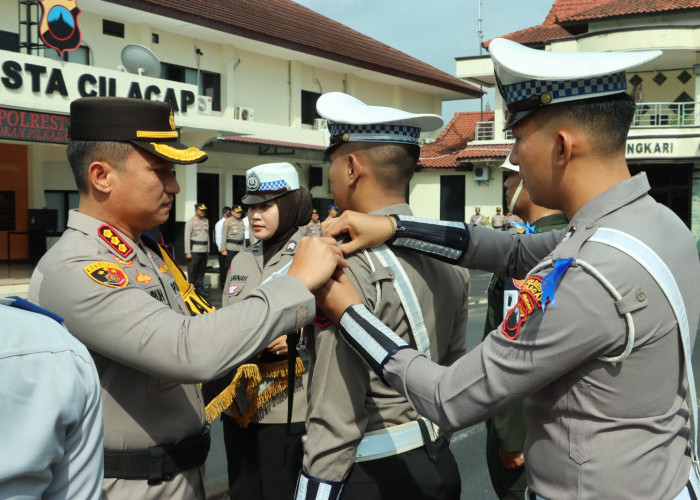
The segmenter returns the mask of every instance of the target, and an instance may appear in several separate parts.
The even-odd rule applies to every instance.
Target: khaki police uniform
[[[316,236],[322,236],[321,227],[321,222],[311,222],[302,228],[304,231],[303,235],[311,237]]]
[[[493,215],[491,219],[491,224],[493,229],[498,230],[503,230],[505,222],[505,218],[502,214],[498,213],[494,215]]]
[[[417,421],[419,416],[405,397],[383,383],[351,348],[337,336],[335,325],[321,317],[316,317],[313,341],[313,369],[311,377],[304,466],[305,472],[316,478],[333,481],[347,480],[342,498],[394,498],[441,498],[435,489],[456,480],[458,493],[460,484],[455,462],[448,449],[437,463],[430,462],[423,446],[386,459],[354,463],[358,443],[369,432]],[[466,270],[437,261],[411,250],[397,249],[395,253],[414,288],[428,331],[432,361],[448,366],[465,353],[469,278]],[[372,310],[379,304],[377,315],[401,337],[412,345],[416,345],[405,313],[393,283],[393,271],[380,264],[376,256],[368,251],[376,270],[370,269],[365,251],[349,257],[346,272],[353,281],[368,308]],[[411,214],[408,204],[401,204],[381,208],[375,214]],[[386,460],[394,461],[389,478],[372,472]],[[416,463],[405,455],[416,455],[422,459]],[[381,301],[377,295],[377,284],[381,290]],[[404,457],[407,463],[400,468]]]
[[[66,317],[65,325],[91,351],[101,379],[105,430],[105,448],[116,450],[132,450],[177,443],[201,433],[205,422],[199,382],[217,377],[244,361],[282,332],[292,331],[313,320],[314,300],[300,281],[291,277],[282,277],[272,286],[262,286],[250,294],[258,298],[213,313],[190,317],[165,262],[148,248],[101,221],[71,210],[66,230],[61,238],[43,257],[32,275],[29,291],[29,299]],[[104,479],[104,498],[144,499],[149,498],[204,499],[203,466],[186,470],[170,480],[150,486],[146,480]]]
[[[284,388],[254,413],[245,429],[227,414],[223,414],[225,441],[229,471],[245,471],[244,474],[229,474],[230,498],[258,498],[258,490],[263,498],[280,498],[291,497],[302,460],[302,441],[307,405],[307,389],[309,364],[307,350],[301,349],[298,354],[304,365],[304,373],[296,377],[293,404],[291,434],[289,443],[285,446],[285,437],[288,407],[287,376],[281,376]],[[233,305],[250,295],[259,285],[276,273],[286,273],[303,233],[300,228],[281,250],[271,257],[263,267],[263,244],[259,242],[239,253],[233,261],[222,295],[222,307]],[[249,361],[261,366],[266,363],[287,363],[287,355],[275,356],[265,350],[261,356],[257,355]],[[227,383],[231,381],[233,372],[226,377]],[[267,379],[264,384],[274,379]]]
[[[245,236],[245,225],[242,219],[233,217],[229,217],[225,222],[222,233],[223,245],[227,252],[224,265],[227,271],[230,267],[232,261],[238,252],[242,251],[246,247]]]
[[[520,293],[519,305],[509,313],[503,325],[491,333],[483,343],[448,369],[426,363],[419,352],[408,349],[400,350],[386,362],[384,374],[393,387],[407,387],[410,400],[418,410],[445,428],[452,429],[469,426],[497,413],[525,397],[526,428],[525,457],[529,489],[544,498],[672,498],[686,487],[691,462],[687,453],[689,427],[682,349],[676,318],[657,282],[634,260],[615,248],[586,240],[599,228],[614,228],[638,238],[659,255],[674,276],[685,303],[693,341],[700,317],[700,301],[696,300],[700,273],[694,241],[684,224],[673,213],[648,196],[649,185],[643,172],[603,192],[577,211],[565,236],[560,232],[515,237],[470,226],[469,247],[460,265],[522,278],[547,245],[553,249],[545,260],[575,257],[589,264],[589,269],[573,263],[558,280],[555,297],[556,307],[550,302],[542,312],[541,280],[553,270],[549,265],[526,280]],[[621,362],[609,363],[599,358],[621,354],[628,343],[627,312],[633,317],[635,334],[631,354]],[[600,275],[619,291],[621,298],[616,300],[603,284]]]
[[[185,238],[184,249],[185,254],[191,254],[191,258],[188,264],[188,280],[195,285],[196,290],[201,290],[203,286],[203,281],[206,268],[209,249],[209,220],[205,217],[200,219],[193,217],[186,222],[184,233]]]

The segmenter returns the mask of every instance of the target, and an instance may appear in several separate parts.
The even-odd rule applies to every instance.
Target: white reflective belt
[[[424,442],[420,427],[417,421],[414,421],[366,433],[357,448],[355,459],[356,462],[368,461],[395,455],[412,450],[424,445]],[[435,441],[438,436],[437,427],[431,422],[424,418],[422,418],[426,425],[431,441]]]
[[[689,325],[682,296],[674,278],[667,266],[655,252],[643,242],[624,232],[609,228],[598,228],[589,240],[611,246],[626,253],[642,265],[645,269],[656,281],[664,293],[674,312],[678,323],[684,354],[686,378],[688,382],[688,389],[690,393],[692,417],[691,423],[692,427],[691,456],[693,462],[697,467],[697,441],[698,411],[696,391],[692,369]]]
[[[430,345],[429,338],[420,306],[414,290],[403,268],[394,254],[385,243],[372,249],[375,254],[383,266],[390,267],[395,273],[394,286],[400,299],[410,325],[418,349],[430,358]]]

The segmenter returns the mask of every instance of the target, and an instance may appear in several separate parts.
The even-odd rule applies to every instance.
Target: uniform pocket
[[[590,452],[591,442],[590,429],[591,425],[589,419],[584,416],[588,414],[587,409],[591,409],[591,385],[583,381],[579,381],[568,393],[567,400],[569,415],[569,427],[570,457],[579,464],[587,462],[590,458]]]

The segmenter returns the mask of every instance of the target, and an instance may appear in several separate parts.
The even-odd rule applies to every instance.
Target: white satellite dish
[[[160,62],[155,54],[148,48],[142,45],[136,44],[131,44],[124,47],[121,53],[121,57],[122,63],[128,72],[155,77],[160,77],[161,71]]]

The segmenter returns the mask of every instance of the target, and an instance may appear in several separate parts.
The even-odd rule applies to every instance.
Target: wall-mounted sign
[[[39,32],[42,39],[46,45],[57,50],[61,54],[66,51],[74,50],[80,46],[81,40],[81,34],[78,25],[77,18],[80,11],[75,0],[41,0],[43,12],[42,18],[39,27]]]
[[[693,134],[675,136],[639,137],[629,136],[627,139],[625,152],[628,159],[657,159],[694,158],[698,156],[699,150],[699,137]]]
[[[0,139],[7,139],[25,141],[66,144],[68,141],[67,133],[68,121],[68,116],[14,109],[0,108]]]

